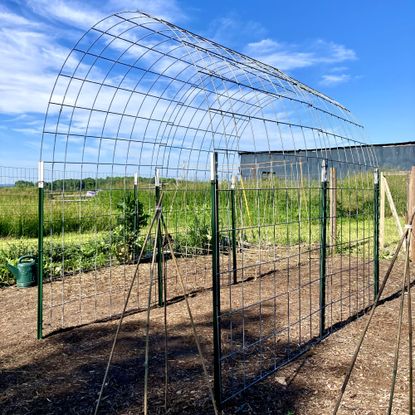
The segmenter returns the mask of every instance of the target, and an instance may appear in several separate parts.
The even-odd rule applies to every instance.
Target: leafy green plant
[[[64,245],[59,244],[49,241],[45,242],[44,249],[44,276],[45,280],[62,277],[64,273],[87,272],[107,265],[109,259],[111,247],[107,243],[106,238],[102,237],[86,241],[80,244],[75,240]],[[18,257],[28,254],[37,255],[37,243],[23,240],[12,243],[4,244],[0,247],[0,286],[8,286],[14,284],[14,277],[8,269],[6,263],[16,265]]]
[[[175,249],[178,253],[188,255],[205,255],[210,253],[210,244],[209,225],[204,221],[195,215],[192,220],[188,229],[187,233],[183,234],[177,234],[175,241]]]
[[[17,259],[21,256],[28,254],[34,254],[35,250],[34,247],[23,240],[16,242],[0,248],[0,286],[6,286],[13,285],[15,281],[14,277],[7,267],[7,262],[13,265],[17,265]]]
[[[111,234],[110,239],[110,244],[112,247],[112,252],[120,262],[126,263],[134,261],[140,248],[139,237],[140,230],[147,224],[149,217],[144,211],[143,205],[139,200],[135,200],[133,193],[130,192],[126,194],[124,199],[117,204],[117,208],[120,212],[117,218],[117,225]]]

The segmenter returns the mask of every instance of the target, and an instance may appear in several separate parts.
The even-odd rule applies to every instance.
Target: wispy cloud
[[[75,27],[80,28],[90,27],[102,18],[102,13],[97,11],[97,9],[90,7],[83,2],[79,2],[58,0],[53,0],[49,1],[45,0],[28,0],[27,5],[37,14],[44,17],[44,18],[56,20],[60,22],[64,22]]]
[[[164,19],[173,22],[179,22],[187,20],[189,18],[176,0],[150,0],[152,1],[144,0],[109,0],[105,10],[115,12],[122,10],[131,11],[141,11]]]
[[[0,113],[43,112],[46,107],[49,93],[54,81],[54,75],[65,57],[66,49],[58,44],[55,39],[48,34],[44,26],[33,23],[10,12],[1,14],[0,46],[2,53],[2,63],[0,67],[0,90],[2,98],[0,102]]]
[[[76,28],[86,29],[92,26],[100,20],[113,13],[124,11],[144,11],[152,15],[172,21],[177,21],[185,19],[185,15],[178,5],[176,0],[154,0],[150,1],[136,0],[109,0],[101,2],[88,2],[73,0],[27,0],[28,5],[32,11],[45,18],[65,23]]]
[[[11,12],[3,6],[0,5],[0,22],[3,28],[6,26],[17,25],[15,26],[38,27],[42,25],[38,22],[32,21],[24,17]]]
[[[320,84],[326,86],[332,86],[344,83],[350,80],[351,76],[348,74],[342,73],[344,74],[327,74],[323,75]]]
[[[344,62],[356,60],[357,58],[355,51],[339,44],[319,39],[304,45],[300,45],[280,42],[267,38],[259,41],[250,43],[245,47],[244,52],[283,71],[289,71],[302,68],[325,64],[336,64]]]
[[[6,114],[27,113],[44,113],[55,78],[67,56],[73,43],[81,36],[82,32],[109,14],[125,9],[133,10],[142,9],[151,14],[171,20],[178,20],[186,18],[175,0],[155,0],[151,2],[147,2],[140,0],[108,0],[102,3],[85,2],[73,0],[28,0],[20,2],[21,6],[26,8],[25,16],[18,14],[10,9],[0,5],[0,45],[1,55],[0,76],[0,113]]]
[[[177,23],[188,19],[176,0],[105,0],[101,2],[94,0],[87,2],[79,0],[17,0],[12,4],[20,4],[21,10],[0,5],[0,46],[2,63],[0,67],[0,115],[9,130],[0,137],[5,137],[12,130],[26,142],[31,137],[39,138],[43,127],[43,117],[55,79],[73,44],[81,37],[82,33],[104,17],[121,10],[141,10]],[[208,28],[207,36],[224,44],[230,45],[283,70],[291,70],[320,65],[325,69],[321,84],[332,85],[348,80],[347,69],[342,65],[358,58],[353,50],[333,42],[318,40],[299,45],[276,41],[266,37],[266,30],[259,24],[252,21],[242,21],[235,16],[217,18]],[[87,107],[104,105],[103,109],[122,112],[127,108],[129,113],[158,118],[178,116],[168,112],[168,108],[159,103],[156,112],[148,112],[154,107],[149,96],[143,101],[146,90],[138,91],[131,99],[120,90],[115,96],[112,87],[101,88],[97,105],[91,102],[98,92],[92,90],[97,85],[84,83],[78,95],[78,85],[76,81],[71,84],[75,91],[67,93],[67,83],[57,84],[52,99],[59,103],[65,94],[65,104],[76,104]],[[60,113],[61,134],[90,134],[129,137],[132,130],[136,137],[158,135],[159,125],[140,123],[133,127],[129,123],[134,117],[121,118],[116,116],[103,119],[105,114],[100,112],[78,111],[72,115],[72,108]],[[186,71],[186,65],[175,62],[173,67],[169,58],[165,57],[152,66],[155,71]],[[116,85],[123,79],[123,85],[133,89],[137,79],[124,78],[125,73],[115,71],[107,75],[105,83]],[[188,126],[194,123],[195,129],[203,127],[200,114],[194,114],[191,120],[183,118],[181,130],[184,140],[195,140],[187,134]],[[71,74],[82,55],[74,54],[65,67]],[[125,51],[125,45],[117,52],[117,41],[109,42],[103,41],[113,55]],[[71,136],[69,141],[74,155],[78,157],[79,137]],[[98,157],[92,141],[86,147],[89,158]],[[108,142],[100,155],[113,153],[114,143]],[[138,45],[128,51],[135,58],[143,53]],[[289,112],[277,112],[278,118],[283,120],[293,115]],[[229,98],[223,103],[218,99],[218,105],[222,107],[231,104]],[[95,67],[88,75],[88,79],[98,75]],[[141,40],[141,48],[149,41],[149,48],[153,39]],[[258,140],[258,147],[267,138],[267,131],[263,130],[264,140]],[[50,112],[52,122],[55,115],[53,105]],[[173,86],[169,86],[169,92],[176,94]],[[215,58],[209,57],[206,64],[212,63]],[[200,139],[201,145],[209,142]],[[245,49],[239,46],[247,42]],[[77,70],[83,73],[81,64]],[[233,91],[228,92],[236,99]],[[56,111],[62,109],[56,104]],[[247,146],[251,143],[247,137]]]
[[[260,23],[250,20],[242,20],[238,15],[234,14],[233,15],[223,16],[215,19],[211,22],[205,35],[209,38],[219,43],[230,46],[234,43],[238,45],[246,39],[252,40],[254,37],[259,38],[266,35],[266,30]]]
[[[337,73],[346,72],[350,69],[346,66],[334,66],[336,67],[332,67],[330,70],[331,73]]]

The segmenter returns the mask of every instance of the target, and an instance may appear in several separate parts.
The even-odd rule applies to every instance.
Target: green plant
[[[7,262],[13,265],[17,265],[17,259],[21,256],[28,254],[35,254],[35,247],[23,240],[6,245],[0,248],[0,286],[6,286],[13,285],[15,281],[13,276],[7,267]]]
[[[51,240],[46,241],[44,245],[44,276],[45,280],[62,277],[63,273],[67,274],[79,272],[87,272],[104,266],[108,264],[111,248],[107,241],[107,236],[101,235],[95,239],[88,240],[80,244],[76,239],[69,241],[63,245]],[[15,266],[18,257],[27,254],[37,255],[37,242],[23,239],[0,245],[0,286],[8,286],[14,284],[14,277],[7,268],[7,262]]]
[[[190,255],[207,255],[210,251],[210,243],[209,226],[206,222],[202,220],[196,215],[193,217],[189,227],[186,233],[177,235],[175,241],[175,250],[181,254]]]
[[[130,192],[126,194],[124,199],[117,204],[117,208],[120,212],[117,218],[117,225],[111,234],[110,243],[112,247],[112,251],[118,260],[123,263],[134,261],[140,248],[139,237],[140,230],[147,224],[149,217],[144,211],[143,205],[140,201],[135,199],[133,193]]]

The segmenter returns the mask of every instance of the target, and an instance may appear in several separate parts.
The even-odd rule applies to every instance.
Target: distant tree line
[[[23,188],[30,187],[34,187],[35,185],[35,183],[30,181],[20,180],[15,182],[15,187]]]
[[[133,177],[109,177],[103,178],[97,178],[95,179],[90,177],[82,179],[60,179],[49,182],[45,182],[44,185],[45,189],[56,191],[84,191],[100,189],[117,188],[123,187],[125,180],[128,186],[129,185],[133,186]],[[37,184],[31,181],[19,180],[15,182],[15,187],[24,188],[33,187]],[[154,178],[146,178],[140,177],[139,179],[140,183],[147,183],[149,184],[154,183]]]

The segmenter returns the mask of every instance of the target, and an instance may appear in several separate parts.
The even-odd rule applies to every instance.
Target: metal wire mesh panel
[[[84,179],[80,176],[79,171],[59,171],[46,162],[45,167],[46,194],[45,199],[45,278],[47,282],[43,291],[44,324],[47,332],[117,316],[122,310],[131,281],[137,269],[137,258],[142,246],[145,231],[156,204],[156,192],[153,179],[138,178],[136,172],[122,176],[103,171],[101,177],[96,177],[93,172],[83,171]],[[209,189],[206,183],[166,179],[163,185],[164,216],[169,226],[169,231],[174,241],[175,251],[185,270],[186,285],[189,292],[195,292],[211,286],[211,262],[208,256],[210,252],[208,235],[209,213]],[[134,294],[128,305],[128,312],[141,311],[147,308],[149,283],[148,277],[155,234],[153,229],[138,271],[133,290]],[[166,275],[167,295],[170,299],[182,295],[174,268],[168,263],[163,265]],[[161,303],[158,291],[160,287],[154,287],[151,305]],[[142,224],[134,224],[134,215],[138,212]]]
[[[30,237],[35,238],[37,235],[37,199],[35,186],[37,179],[37,174],[36,169],[20,167],[0,166],[0,186],[1,190],[0,197],[0,238],[10,238]]]
[[[45,231],[51,242],[45,249],[45,325],[49,331],[115,316],[121,312],[132,277],[137,276],[127,312],[146,309],[153,241],[157,238],[159,264],[150,306],[175,299],[181,293],[166,241],[171,239],[188,293],[212,289],[212,279],[219,277],[221,311],[218,316],[221,342],[219,361],[223,382],[220,386],[225,401],[276,368],[338,322],[367,306],[373,300],[373,170],[377,163],[370,146],[361,146],[363,130],[345,107],[274,68],[162,20],[137,12],[122,12],[106,18],[87,31],[71,51],[58,76],[52,92],[44,124],[41,159],[45,164]],[[212,212],[210,156],[217,152],[218,229],[211,228]],[[143,239],[157,203],[161,204],[169,235],[152,232],[146,246]],[[338,177],[321,184],[321,161]],[[211,256],[217,246],[219,262],[216,271]],[[138,266],[138,251],[145,252]]]
[[[37,228],[38,228],[36,183],[37,179],[37,170],[32,168],[5,166],[0,166],[0,288],[17,284],[21,286],[35,285],[35,273],[28,273],[24,279],[18,277],[17,270],[19,258],[30,256],[34,259],[37,253]],[[35,334],[35,327],[33,323],[33,306],[36,302],[36,293],[35,288],[31,289],[25,289],[11,290],[10,304],[16,305],[16,307],[9,307],[3,298],[2,317],[1,323],[3,327],[17,315],[20,322],[13,327],[14,332],[21,338]],[[17,306],[19,311],[16,313]]]
[[[285,160],[240,165],[246,176],[235,179],[233,186],[228,182],[219,182],[219,197],[220,262],[219,266],[220,286],[220,306],[219,319],[221,347],[222,397],[225,401],[275,370],[288,361],[306,350],[309,346],[329,333],[333,327],[362,311],[372,303],[374,298],[373,254],[374,250],[374,175],[371,167],[359,162],[346,164],[341,160],[320,158],[318,163],[291,155]],[[331,166],[326,191],[322,192],[321,165],[323,161]],[[248,169],[272,174],[247,174]],[[324,226],[326,234],[323,242],[320,235]],[[326,206],[322,209],[322,197],[326,198]]]

